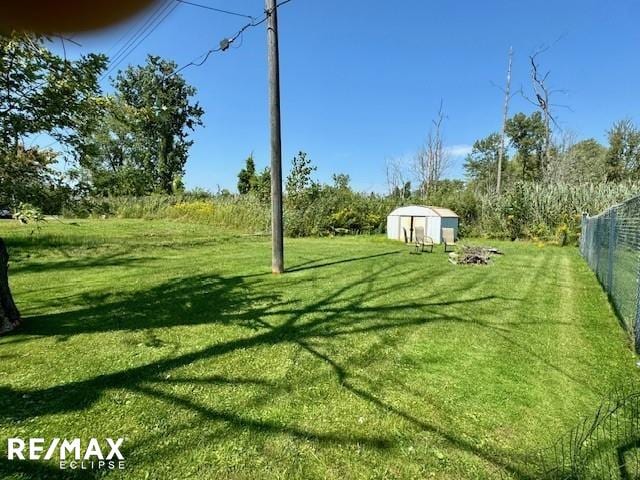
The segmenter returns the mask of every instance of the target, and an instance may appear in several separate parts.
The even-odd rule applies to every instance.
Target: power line
[[[212,54],[224,51],[228,49],[247,29],[258,26],[265,22],[271,14],[273,10],[268,10],[260,20],[256,20],[253,16],[251,22],[245,25],[231,37],[223,39],[217,48],[211,49],[197,57],[195,59],[176,70],[172,75],[175,75],[187,68],[191,66],[202,66]],[[292,0],[283,0],[274,7],[277,8],[291,1]]]
[[[170,4],[171,0],[164,0],[146,19],[135,31],[129,38],[116,52],[112,57],[110,64],[115,62],[122,55],[152,24]],[[118,42],[118,43],[127,36],[135,29],[134,25]]]
[[[142,27],[136,24],[137,23],[133,23],[130,27],[111,47],[106,53],[110,56],[116,46],[117,46],[136,29],[137,26],[139,26],[138,33]],[[149,21],[150,17],[156,14],[160,10],[161,10],[164,4],[160,4],[148,18],[147,16],[147,21]],[[136,35],[134,32],[134,36]]]
[[[167,0],[164,5],[157,9],[137,31],[118,51],[110,63],[109,69],[106,73],[102,75],[101,80],[105,78],[119,66],[131,53],[155,31],[160,25],[180,4],[171,0]]]
[[[254,21],[254,17],[244,14],[227,10],[225,10],[193,2],[185,0],[176,0],[177,2],[186,4],[221,13],[231,15],[248,18]]]

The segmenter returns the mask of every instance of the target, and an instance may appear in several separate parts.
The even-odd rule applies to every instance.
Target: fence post
[[[581,223],[580,246],[580,251],[582,255],[582,256],[586,258],[586,238],[587,216],[587,212],[583,212],[582,215]]]
[[[609,230],[608,253],[607,278],[607,290],[609,295],[613,297],[613,274],[614,254],[616,239],[616,231],[617,211],[614,207],[610,212]]]
[[[637,277],[637,281],[638,285],[637,290],[636,306],[635,319],[635,323],[633,327],[634,331],[635,343],[635,349],[637,353],[640,353],[640,268],[638,268]]]

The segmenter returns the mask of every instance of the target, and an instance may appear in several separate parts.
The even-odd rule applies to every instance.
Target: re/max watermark
[[[43,438],[30,438],[26,440],[21,438],[9,438],[7,442],[7,460],[30,461],[46,461],[54,459],[58,460],[60,469],[81,470],[95,470],[99,469],[120,470],[125,469],[125,458],[121,451],[124,439],[120,438],[116,439],[106,438],[102,441],[92,437],[88,442],[84,442],[79,438],[68,439],[54,438],[48,441]]]

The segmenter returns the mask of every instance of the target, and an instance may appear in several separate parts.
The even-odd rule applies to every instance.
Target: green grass
[[[492,243],[506,252],[488,267],[452,266],[439,248],[434,254],[410,255],[405,246],[374,236],[286,240],[287,275],[270,275],[270,243],[263,237],[234,235],[207,226],[159,221],[104,221],[47,224],[37,236],[12,223],[0,223],[0,235],[6,239],[12,256],[11,281],[15,299],[26,320],[21,332],[0,338],[0,478],[90,478],[92,472],[60,473],[55,462],[7,462],[6,437],[125,437],[126,470],[102,473],[109,479],[402,478],[474,478],[527,477],[526,456],[550,444],[583,416],[592,414],[602,397],[617,385],[638,383],[635,358],[602,290],[575,248],[541,247],[526,242]]]

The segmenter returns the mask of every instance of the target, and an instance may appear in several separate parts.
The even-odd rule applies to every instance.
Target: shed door
[[[401,239],[405,239],[404,235],[404,231],[406,231],[406,237],[409,242],[413,242],[414,217],[408,216],[402,216],[400,224],[401,224]]]

